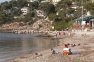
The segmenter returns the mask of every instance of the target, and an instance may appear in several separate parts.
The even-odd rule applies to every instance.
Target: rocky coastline
[[[43,34],[47,33],[48,30],[49,32],[52,27],[51,23],[53,22],[46,20],[39,20],[37,21],[33,24],[29,25],[28,23],[20,22],[16,22],[8,24],[4,24],[0,26],[0,32],[5,32],[19,34],[33,34],[31,33],[37,34],[35,33],[39,34]]]

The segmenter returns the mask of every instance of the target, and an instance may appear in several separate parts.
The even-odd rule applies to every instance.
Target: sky
[[[0,0],[0,4],[2,2],[9,1],[11,0]]]

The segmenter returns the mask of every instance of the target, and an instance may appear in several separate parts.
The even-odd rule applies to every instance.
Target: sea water
[[[52,48],[56,46],[57,46],[57,41],[53,40],[49,37],[36,37],[36,34],[19,34],[5,33],[0,33],[0,62],[8,62],[8,61],[19,57],[24,56],[28,54],[32,54],[32,53],[41,51],[47,49]]]

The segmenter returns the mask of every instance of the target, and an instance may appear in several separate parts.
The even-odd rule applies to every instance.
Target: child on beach
[[[51,48],[52,54],[55,54],[55,50]]]
[[[68,55],[72,53],[70,48],[68,46],[71,44],[67,43],[69,44],[65,44],[65,48],[63,48],[63,54]]]
[[[70,48],[64,48],[63,50],[63,54],[68,55],[72,53]]]
[[[35,54],[35,55],[40,56],[42,56],[42,54],[36,53]]]

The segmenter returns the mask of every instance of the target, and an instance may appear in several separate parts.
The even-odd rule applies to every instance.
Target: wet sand
[[[56,54],[52,54],[51,51],[51,49],[45,50],[40,52],[36,52],[43,55],[41,56],[35,55],[35,53],[22,57],[20,57],[16,59],[9,61],[10,62],[94,62],[94,58],[93,60],[94,56],[94,32],[76,32],[74,33],[76,34],[65,37],[63,37],[59,39],[60,43],[60,45],[54,48],[53,48],[56,52]],[[77,54],[68,55],[64,55],[62,52],[64,47],[64,43],[65,45],[67,43],[73,44],[77,45],[73,47],[71,46],[69,46],[69,49],[70,47],[72,52],[76,52]],[[79,44],[81,45],[78,45]]]

